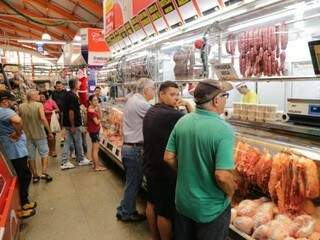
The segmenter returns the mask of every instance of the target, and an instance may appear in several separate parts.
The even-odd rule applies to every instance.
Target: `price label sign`
[[[140,22],[143,27],[143,28],[148,36],[151,36],[155,34],[156,32],[156,31],[153,26],[150,19],[146,9],[144,10],[143,10],[138,14],[140,18]]]
[[[126,31],[125,25],[124,25],[119,29],[121,30],[119,30],[123,40],[126,46],[130,46],[131,44],[131,42],[129,38],[128,39],[128,35]]]
[[[173,28],[180,26],[182,23],[182,21],[176,9],[175,8],[174,3],[171,1],[173,0],[159,0],[159,4],[162,10],[169,25]]]
[[[157,4],[158,3],[154,3],[147,7],[147,10],[152,21],[157,31],[160,32],[160,33],[168,28],[168,26],[165,21],[162,15],[161,14],[160,10]]]
[[[219,80],[235,80],[239,79],[237,74],[232,63],[225,63],[223,64],[214,64],[213,67],[215,72],[214,72],[217,76]]]
[[[203,15],[207,15],[220,9],[218,1],[199,0],[197,0],[197,3],[198,7],[200,10],[202,14]]]
[[[134,32],[132,27],[130,23],[131,22],[126,22],[125,24],[125,28],[129,36],[133,34]]]
[[[135,34],[135,38],[134,36],[133,42],[136,42],[146,38],[147,36],[143,28],[141,27],[140,22],[139,15],[136,16],[135,16],[131,19],[131,23],[133,27]]]
[[[142,29],[141,28],[139,21],[139,18],[136,16],[132,18],[131,21],[133,27],[135,32],[137,32]]]
[[[176,5],[178,6],[178,10],[183,19],[186,23],[191,21],[197,18],[198,17],[198,13],[192,0],[175,0]]]

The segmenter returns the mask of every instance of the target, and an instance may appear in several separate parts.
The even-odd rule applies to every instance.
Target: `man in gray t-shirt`
[[[128,100],[125,105],[123,119],[123,135],[124,143],[122,149],[122,160],[125,170],[126,180],[123,198],[117,210],[116,216],[119,220],[128,222],[145,220],[145,216],[136,212],[136,199],[139,188],[140,188],[143,174],[142,171],[142,161],[143,139],[142,127],[143,123],[143,119],[146,113],[151,106],[148,102],[149,101],[154,98],[155,91],[154,90],[154,84],[152,80],[144,78],[138,80],[136,93],[131,97]]]

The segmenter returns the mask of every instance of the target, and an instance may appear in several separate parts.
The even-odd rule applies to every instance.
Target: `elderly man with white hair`
[[[149,101],[154,98],[155,90],[154,82],[150,79],[146,78],[142,78],[137,81],[136,92],[133,96],[129,98],[125,105],[123,119],[123,135],[124,143],[122,149],[122,159],[125,170],[126,179],[123,197],[119,207],[118,206],[116,216],[118,220],[129,222],[140,221],[145,220],[145,215],[138,213],[136,209],[136,198],[142,181],[143,173],[142,168],[143,134],[142,129],[144,116],[151,106]]]
[[[46,130],[49,138],[53,138],[53,133],[52,135],[51,129],[45,116],[43,105],[39,101],[40,99],[39,92],[35,90],[27,90],[27,102],[20,105],[19,109],[19,113],[23,121],[23,128],[26,134],[27,138],[27,146],[29,154],[29,161],[33,177],[33,183],[39,183],[40,178],[46,180],[46,182],[52,182],[52,177],[47,173],[48,163],[48,156],[49,150],[48,146]],[[36,149],[41,157],[42,167],[42,173],[40,177],[37,172],[36,161]]]

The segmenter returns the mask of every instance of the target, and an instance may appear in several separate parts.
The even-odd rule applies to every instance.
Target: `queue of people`
[[[27,218],[33,216],[36,212],[37,203],[29,201],[28,192],[29,186],[31,181],[36,184],[43,180],[47,183],[53,181],[53,177],[48,173],[48,168],[49,156],[53,158],[57,157],[56,148],[56,138],[57,128],[52,127],[52,118],[54,115],[59,131],[63,129],[65,140],[63,146],[61,165],[61,170],[71,169],[76,166],[70,162],[70,151],[75,150],[77,166],[92,165],[95,171],[102,171],[106,169],[100,161],[98,157],[99,145],[99,135],[101,126],[100,119],[99,97],[95,94],[89,97],[88,110],[85,106],[80,105],[78,93],[80,82],[76,79],[71,79],[69,82],[70,91],[66,91],[61,81],[57,81],[55,85],[55,90],[51,92],[40,92],[34,89],[28,89],[25,94],[25,101],[17,105],[17,97],[8,90],[4,88],[0,90],[0,142],[5,155],[11,162],[17,174],[19,185],[21,208],[19,216],[23,218]],[[86,158],[84,154],[87,152],[86,145],[86,131],[88,131],[92,142],[91,154],[93,162]],[[41,173],[39,174],[36,161],[36,153],[40,154],[41,162]]]
[[[125,169],[126,179],[122,201],[117,209],[116,219],[126,222],[142,221],[147,218],[152,240],[169,240],[173,239],[190,240],[197,239],[202,240],[213,239],[222,240],[227,238],[231,212],[230,202],[238,184],[233,171],[234,167],[233,150],[235,138],[232,128],[220,116],[224,111],[226,100],[229,95],[228,91],[232,89],[232,85],[212,80],[203,81],[198,84],[193,92],[196,105],[195,111],[191,113],[184,113],[178,109],[182,105],[190,112],[191,108],[190,104],[180,99],[178,85],[174,82],[169,81],[161,83],[158,93],[159,104],[152,106],[148,102],[155,94],[155,86],[151,79],[140,79],[137,84],[137,92],[127,100],[124,110],[124,143],[122,149],[123,162]],[[136,198],[144,174],[147,184],[147,199],[146,216],[136,210]]]

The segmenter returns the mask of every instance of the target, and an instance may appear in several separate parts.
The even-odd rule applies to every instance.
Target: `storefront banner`
[[[140,23],[142,26],[148,37],[149,36],[153,36],[157,33],[156,30],[153,25],[149,17],[148,13],[146,9],[144,9],[138,14],[140,21]]]
[[[172,0],[159,0],[159,5],[168,23],[171,28],[175,28],[181,25],[182,24],[182,20],[179,15]]]
[[[175,0],[176,5],[180,14],[182,18],[186,23],[191,21],[197,18],[198,17],[198,13],[194,4],[192,0]]]
[[[113,17],[114,19],[113,12],[113,0],[104,0],[103,3],[103,8],[104,26],[104,34],[107,35],[113,30],[114,26]]]
[[[196,1],[199,8],[203,15],[206,15],[218,10],[219,10],[219,5],[218,1],[214,0],[210,1],[206,0],[198,0]]]
[[[155,1],[154,3],[147,7],[147,10],[151,20],[152,21],[155,28],[156,28],[157,32],[161,33],[168,29],[168,27],[167,23],[162,15],[159,7]]]
[[[107,46],[104,38],[103,31],[102,29],[90,28],[88,28],[88,50],[91,51],[101,52],[105,52],[109,50]]]

